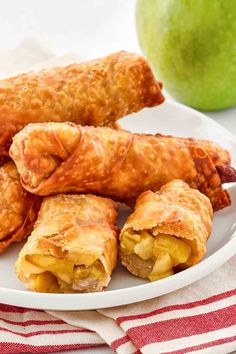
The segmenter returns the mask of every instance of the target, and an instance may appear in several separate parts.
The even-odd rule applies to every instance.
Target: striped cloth
[[[0,353],[46,353],[59,351],[102,346],[106,345],[102,339],[95,333],[87,329],[75,327],[68,324],[63,321],[52,316],[42,311],[26,309],[0,304]]]
[[[45,312],[19,308],[0,304],[0,353],[44,353],[85,348],[91,348],[88,352],[92,353],[92,347],[102,347],[109,346],[116,352],[120,354],[142,353],[147,354],[164,354],[205,353],[221,354],[233,352],[236,348],[236,256],[208,276],[189,286],[164,296],[135,304],[113,308],[94,311],[67,312],[55,311]]]

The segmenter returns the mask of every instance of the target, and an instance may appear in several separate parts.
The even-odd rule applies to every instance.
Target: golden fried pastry
[[[224,169],[229,168],[231,163],[231,157],[229,151],[224,148],[215,142],[209,140],[203,139],[199,139],[191,138],[191,139],[199,144],[206,152],[210,157],[212,161],[216,168],[219,166],[224,167]],[[118,129],[123,129],[121,126],[116,123],[119,126],[107,125],[107,126],[111,128]],[[163,137],[163,135],[161,134],[155,134],[156,138],[158,136]],[[181,139],[186,140],[186,138],[180,138],[180,137],[177,139]]]
[[[110,123],[105,125],[105,126],[113,129],[118,130],[122,129],[121,125],[117,122],[115,121],[116,122],[112,122]]]
[[[226,166],[231,164],[231,157],[228,150],[227,150],[223,148],[218,144],[212,141],[201,139],[196,139],[198,142],[210,156],[215,166]]]
[[[32,72],[0,81],[0,158],[8,155],[8,151],[13,135],[29,123],[40,122],[62,122],[69,121],[84,125],[102,126],[114,121],[130,113],[138,111],[145,107],[157,106],[165,100],[161,92],[161,85],[156,80],[146,59],[141,55],[122,51],[103,58],[83,63],[71,65],[66,67],[44,70],[37,73]]]
[[[19,278],[29,289],[40,292],[89,292],[102,291],[109,283],[111,274],[117,262],[117,246],[118,230],[115,226],[117,215],[117,206],[112,200],[91,195],[61,195],[45,198],[42,204],[36,224],[34,229],[26,244],[21,251],[15,266],[16,272]]]
[[[15,165],[13,162],[9,162],[0,167],[0,253],[4,251],[11,243],[20,241],[31,233],[34,222],[36,219],[41,202],[41,198],[31,194],[24,190],[20,183],[20,178]]]
[[[224,174],[224,165],[219,173],[211,158],[198,142],[192,139],[187,139],[158,135],[133,134],[127,131],[110,129],[105,127],[98,128],[77,126],[72,123],[42,123],[29,125],[15,136],[10,150],[10,154],[16,164],[21,177],[21,182],[26,189],[35,194],[44,195],[73,192],[78,193],[94,193],[130,204],[144,191],[149,189],[154,191],[159,190],[161,186],[176,178],[184,180],[192,187],[198,189],[209,197],[215,211],[230,205],[230,199],[228,193],[222,187],[222,177],[226,183],[228,178]],[[236,173],[233,169],[229,181],[235,180]]]
[[[152,281],[172,275],[176,270],[189,267],[201,261],[206,251],[206,243],[212,229],[212,218],[213,212],[209,198],[204,195],[195,189],[191,189],[186,183],[180,180],[173,180],[162,187],[159,192],[146,191],[139,196],[136,203],[134,212],[129,217],[121,232],[120,241],[120,253],[122,264],[133,274],[142,278],[147,278]]]

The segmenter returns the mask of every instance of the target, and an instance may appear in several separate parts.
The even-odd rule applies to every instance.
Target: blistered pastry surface
[[[34,221],[36,220],[39,207],[41,202],[41,198],[33,195],[24,190],[20,183],[20,178],[15,165],[12,161],[0,167],[0,252],[4,251],[11,243],[22,240],[25,237],[32,231]]]
[[[140,193],[149,189],[155,191],[165,184],[174,179],[182,179],[192,187],[198,189],[209,197],[215,210],[221,209],[231,203],[227,192],[223,190],[220,176],[210,156],[201,146],[199,142],[193,139],[158,135],[133,134],[122,130],[117,131],[104,127],[97,128],[77,126],[71,123],[42,123],[29,125],[15,136],[10,151],[11,156],[17,165],[23,186],[31,192],[42,195],[73,192],[82,193],[96,193],[127,203],[134,202]]]
[[[8,154],[8,150],[13,135],[29,123],[40,122],[62,122],[69,121],[84,125],[102,126],[114,121],[130,113],[138,111],[143,108],[157,105],[163,102],[164,98],[159,84],[156,80],[146,59],[139,54],[124,52],[118,52],[102,58],[88,62],[70,65],[66,67],[44,70],[36,73],[31,72],[0,81],[0,157]]]

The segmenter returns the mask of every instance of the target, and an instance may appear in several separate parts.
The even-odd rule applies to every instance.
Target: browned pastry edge
[[[233,167],[229,166],[216,166],[216,168],[219,174],[222,183],[227,183],[236,182],[236,171]]]
[[[223,175],[220,175],[217,168],[213,168],[214,165],[212,160],[205,150],[200,147],[195,148],[194,145],[192,149],[192,154],[198,174],[198,180],[193,183],[188,184],[193,188],[198,188],[201,192],[209,197],[213,206],[214,211],[217,211],[231,205],[231,200],[228,192],[222,188],[222,181]],[[200,175],[205,175],[203,176],[208,177],[202,181]],[[236,175],[236,171],[232,168],[231,168],[234,172]],[[223,169],[221,171],[223,174]],[[225,183],[229,181],[225,181]]]
[[[20,227],[12,233],[0,240],[0,253],[4,252],[12,243],[21,241],[29,235],[33,229],[34,223],[36,221],[38,213],[39,210],[42,202],[42,198],[36,196],[32,199],[31,203],[28,206],[28,211],[26,212],[26,216],[24,221]]]

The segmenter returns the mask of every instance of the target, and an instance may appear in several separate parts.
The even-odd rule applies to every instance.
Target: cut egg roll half
[[[115,225],[117,214],[117,206],[112,200],[91,195],[59,195],[45,198],[40,209],[39,216],[34,229],[26,244],[21,251],[15,266],[16,272],[19,278],[32,291],[51,293],[92,292],[101,291],[109,284],[111,274],[117,262],[117,244],[118,230]]]
[[[197,190],[191,188],[184,182],[180,180],[173,180],[165,185],[157,192],[147,191],[141,194],[137,200],[134,212],[129,217],[121,232],[120,241],[120,254],[122,263],[133,275],[143,278],[147,278],[152,281],[164,278],[169,276],[180,270],[190,267],[201,261],[206,252],[206,243],[212,229],[212,219],[213,211],[209,198]]]

